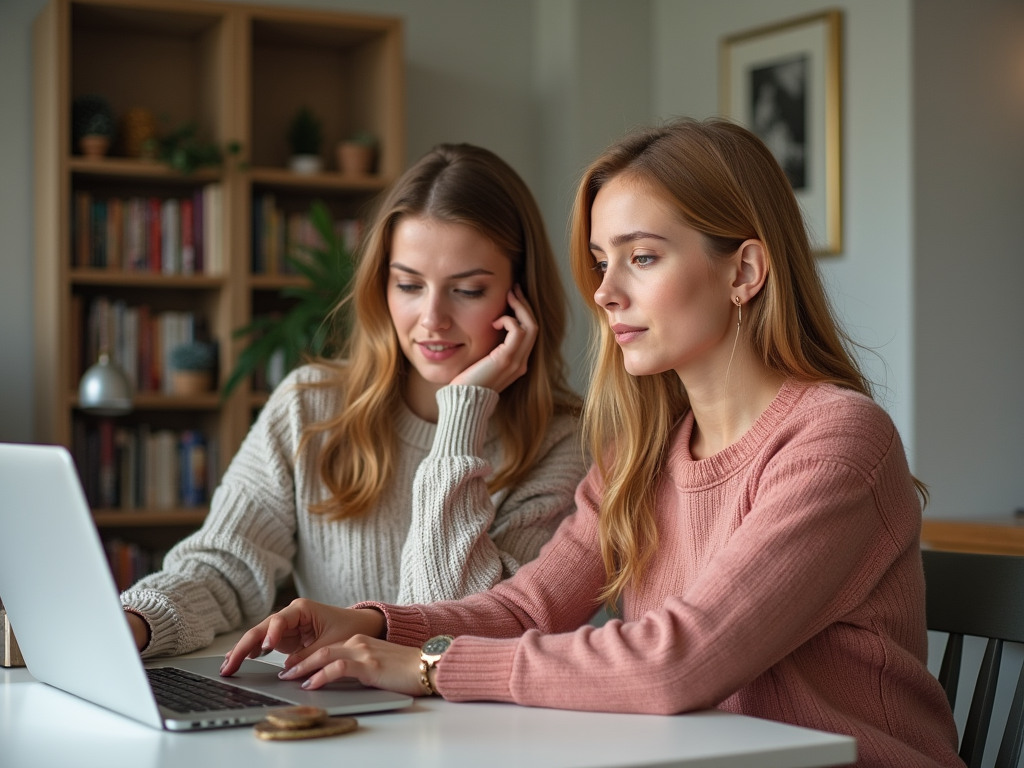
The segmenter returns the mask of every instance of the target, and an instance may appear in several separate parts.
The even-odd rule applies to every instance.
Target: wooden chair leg
[[[994,768],[1015,768],[1019,765],[1024,741],[1024,665],[1020,673],[1009,713]]]
[[[989,728],[998,678],[1003,645],[1003,641],[999,639],[990,639],[987,644],[970,709],[960,749],[960,756],[969,768],[981,768],[986,739]]]
[[[941,665],[938,679],[946,693],[951,709],[954,708],[958,686],[963,649],[963,635],[950,633],[948,638]]]

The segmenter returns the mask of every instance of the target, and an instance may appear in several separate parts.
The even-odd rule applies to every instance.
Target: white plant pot
[[[322,158],[318,155],[294,155],[290,157],[289,167],[294,173],[307,175],[320,173],[322,169]]]

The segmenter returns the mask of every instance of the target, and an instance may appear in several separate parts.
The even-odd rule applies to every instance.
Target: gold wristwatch
[[[427,696],[436,694],[436,692],[430,682],[429,675],[430,670],[434,668],[441,657],[448,649],[454,640],[452,635],[438,635],[427,640],[421,647],[420,663],[419,667],[421,684]]]

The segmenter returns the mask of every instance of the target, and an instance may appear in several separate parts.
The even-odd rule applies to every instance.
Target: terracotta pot
[[[209,392],[212,386],[212,371],[190,371],[182,370],[172,372],[172,391],[174,395],[187,396]]]
[[[345,175],[366,175],[372,172],[375,152],[373,146],[351,142],[342,142],[337,146],[338,163],[340,172]]]
[[[105,156],[110,146],[110,138],[106,136],[93,134],[82,136],[79,140],[79,144],[83,154],[86,158],[93,159],[99,159]]]

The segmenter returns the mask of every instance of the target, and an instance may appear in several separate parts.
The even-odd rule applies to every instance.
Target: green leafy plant
[[[104,97],[94,94],[88,94],[75,99],[72,105],[72,135],[75,140],[87,135],[95,135],[104,136],[109,138],[113,136],[115,128],[112,108],[109,102]]]
[[[218,143],[201,140],[198,135],[198,126],[194,123],[187,123],[165,133],[159,137],[147,140],[144,149],[158,160],[165,163],[174,169],[184,174],[189,174],[203,167],[216,167],[222,164],[226,156],[237,157],[241,152],[241,143],[237,141],[228,141],[223,149]]]
[[[294,155],[317,155],[320,151],[323,139],[321,122],[308,107],[303,106],[292,119],[288,133],[288,139],[289,145]]]
[[[308,285],[283,288],[280,296],[295,301],[289,309],[281,314],[259,316],[248,325],[235,331],[234,338],[250,338],[249,343],[239,356],[236,366],[223,387],[222,396],[226,398],[241,381],[259,369],[264,369],[276,353],[282,353],[285,371],[292,370],[306,355],[330,357],[338,352],[337,342],[347,334],[348,318],[344,312],[334,313],[340,299],[348,293],[354,270],[353,253],[335,231],[332,216],[324,204],[318,201],[313,203],[310,214],[311,220],[324,245],[318,248],[302,247],[305,258],[285,257],[308,281]]]

